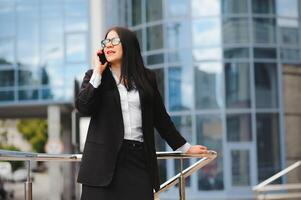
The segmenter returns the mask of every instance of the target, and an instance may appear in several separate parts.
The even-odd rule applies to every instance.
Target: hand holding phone
[[[103,72],[107,66],[108,62],[105,57],[105,55],[102,49],[99,49],[96,53],[96,54],[94,58],[94,70],[96,70],[101,76]]]

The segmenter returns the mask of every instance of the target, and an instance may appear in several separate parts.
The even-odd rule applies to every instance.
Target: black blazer
[[[124,136],[124,129],[120,99],[116,83],[108,66],[102,74],[101,84],[98,88],[94,88],[89,82],[93,71],[89,69],[86,73],[82,83],[81,88],[75,102],[76,106],[80,113],[91,116],[91,120],[89,126],[81,163],[77,181],[80,183],[92,186],[104,186],[109,184],[112,179],[118,152],[121,146]],[[151,178],[153,188],[158,191],[160,187],[160,183],[158,169],[155,146],[154,133],[154,128],[156,128],[163,139],[167,141],[168,145],[175,150],[183,145],[187,142],[176,129],[169,116],[166,110],[160,94],[157,87],[155,73],[147,69],[146,72],[148,79],[153,89],[153,94],[147,94],[139,89],[139,94],[141,106],[142,118],[142,126],[144,142],[144,146],[147,154],[147,166]]]

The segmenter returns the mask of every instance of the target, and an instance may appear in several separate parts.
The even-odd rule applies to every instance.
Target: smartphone
[[[99,53],[97,54],[99,58],[99,61],[103,64],[105,64],[107,61],[104,53]]]

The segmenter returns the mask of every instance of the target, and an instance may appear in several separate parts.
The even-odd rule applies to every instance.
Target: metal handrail
[[[157,152],[157,159],[180,159],[181,170],[180,173],[171,178],[161,185],[159,190],[155,194],[155,199],[158,199],[158,195],[163,192],[175,185],[179,182],[179,190],[180,200],[185,200],[185,179],[193,173],[209,163],[217,157],[217,153],[214,151],[210,151],[206,154],[186,154],[179,151],[173,151],[171,152]],[[0,160],[11,161],[27,161],[27,167],[28,171],[27,180],[25,183],[25,200],[32,200],[32,193],[31,170],[31,161],[56,161],[79,162],[82,158],[82,154],[50,154],[42,153],[24,152],[4,150],[0,150]],[[183,170],[183,160],[188,158],[202,158],[192,165],[187,168]]]
[[[292,190],[301,189],[301,184],[295,184],[269,185],[271,183],[277,179],[285,175],[295,169],[301,166],[301,160],[296,162],[284,169],[272,176],[264,181],[253,187],[253,191],[256,192],[257,199],[266,199],[267,197],[266,195],[262,195],[265,197],[261,197],[260,193],[262,193],[270,191],[275,191]],[[299,197],[301,196],[301,193],[295,194],[296,195]],[[276,195],[274,194],[273,194],[274,196]],[[295,195],[291,196],[294,197],[294,196]]]

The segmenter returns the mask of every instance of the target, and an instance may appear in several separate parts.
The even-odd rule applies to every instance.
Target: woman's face
[[[107,37],[105,38],[110,40],[110,42],[108,42],[104,48],[104,51],[107,61],[113,64],[118,63],[120,63],[122,59],[123,54],[122,45],[120,42],[116,46],[116,41],[120,40],[118,34],[113,30],[107,34]],[[115,40],[112,45],[112,39],[115,38],[114,40]]]

